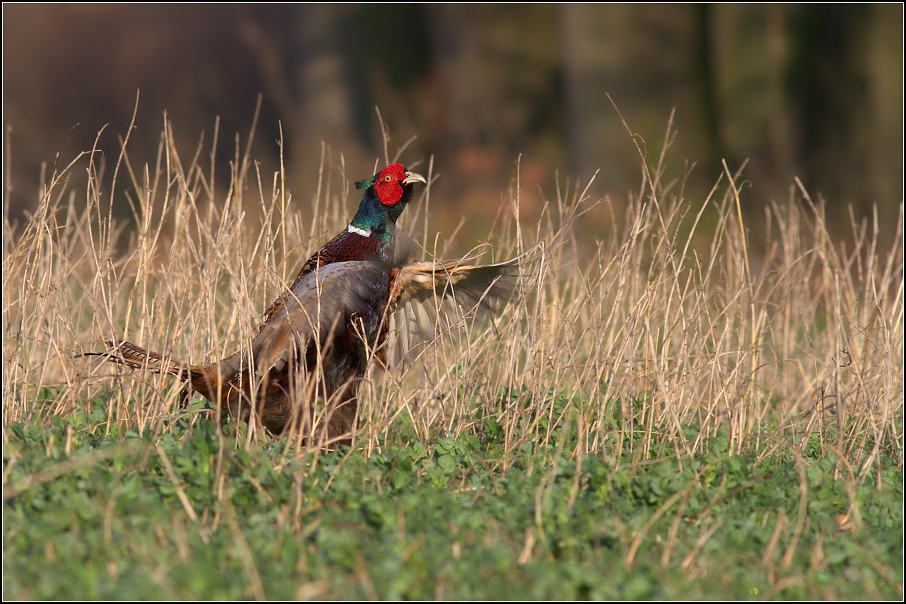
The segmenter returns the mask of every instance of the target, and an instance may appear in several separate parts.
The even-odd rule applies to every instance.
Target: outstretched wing
[[[516,291],[521,276],[520,269],[521,256],[499,263],[483,265],[471,263],[474,258],[432,262],[416,262],[392,269],[390,277],[390,309],[389,334],[385,356],[388,365],[394,366],[404,359],[410,362],[420,354],[426,344],[449,332],[466,327],[481,313],[495,310],[500,301],[510,298]]]
[[[475,262],[486,250],[459,260],[411,263],[393,268],[390,273],[389,322],[389,336],[382,352],[387,366],[394,366],[403,361],[411,362],[424,350],[426,345],[446,333],[467,327],[480,314],[495,311],[501,302],[512,298],[528,279],[541,274],[543,263],[552,261],[555,254],[562,254],[562,247],[569,239],[572,224],[577,215],[574,207],[561,227],[555,233],[541,239],[519,255],[501,262],[481,265]],[[561,265],[565,262],[561,255],[556,264]]]

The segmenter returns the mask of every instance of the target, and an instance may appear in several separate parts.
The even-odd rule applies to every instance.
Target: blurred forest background
[[[288,184],[295,205],[305,212],[316,188],[322,140],[329,145],[335,166],[343,153],[350,180],[369,176],[384,147],[374,108],[378,104],[394,138],[391,149],[418,135],[401,159],[426,174],[430,154],[441,177],[432,191],[432,227],[448,236],[463,216],[477,239],[484,236],[513,177],[520,153],[524,216],[539,212],[541,197],[556,199],[556,180],[585,183],[600,169],[591,193],[610,197],[619,210],[641,183],[640,158],[605,93],[610,94],[654,163],[662,146],[671,108],[676,108],[677,139],[669,155],[669,174],[681,178],[685,161],[694,162],[685,197],[698,203],[716,182],[723,158],[734,171],[748,158],[743,203],[755,230],[770,199],[785,204],[797,175],[813,197],[826,199],[833,232],[847,238],[850,204],[861,219],[877,204],[885,237],[891,237],[903,197],[903,5],[206,5],[4,4],[3,102],[8,141],[6,211],[14,223],[36,205],[42,167],[63,147],[62,164],[91,147],[99,130],[108,123],[98,145],[111,169],[131,120],[137,88],[142,96],[129,148],[133,166],[154,163],[166,110],[184,160],[191,159],[203,130],[208,154],[216,116],[220,116],[218,187],[226,191],[237,133],[245,146],[259,93],[264,97],[252,157],[260,162],[266,188],[278,166],[278,119],[283,125]],[[115,216],[131,217],[126,178],[113,198]],[[588,233],[608,231],[608,213],[580,225]]]

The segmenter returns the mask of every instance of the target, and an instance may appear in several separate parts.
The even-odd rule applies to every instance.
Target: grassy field
[[[125,151],[113,165],[102,165],[92,153],[49,169],[38,209],[24,225],[4,221],[3,280],[3,597],[10,599],[566,598],[903,599],[903,220],[894,226],[854,222],[851,245],[829,238],[824,207],[797,182],[788,201],[765,208],[762,245],[753,247],[743,216],[743,177],[728,170],[707,199],[684,199],[682,182],[664,174],[663,155],[643,162],[642,185],[627,209],[587,199],[580,189],[558,191],[538,225],[521,224],[518,178],[504,197],[487,261],[509,257],[560,226],[574,208],[601,207],[613,215],[612,226],[590,250],[571,240],[533,264],[517,297],[489,320],[432,348],[418,363],[391,373],[374,370],[362,391],[358,429],[351,447],[328,453],[269,435],[195,399],[184,405],[174,379],[117,368],[79,353],[102,351],[104,339],[123,338],[194,363],[225,357],[256,332],[260,314],[291,280],[302,260],[346,224],[358,201],[342,165],[323,164],[313,200],[292,200],[282,186],[282,173],[266,173],[237,143],[228,188],[202,143],[190,158],[181,157],[165,129],[156,166],[132,166]],[[406,212],[400,226],[441,256],[450,256],[428,236],[429,188]],[[137,230],[111,218],[109,191],[129,197]],[[895,233],[896,249],[879,251],[874,241],[882,228]],[[71,187],[70,178],[88,171],[88,187]]]

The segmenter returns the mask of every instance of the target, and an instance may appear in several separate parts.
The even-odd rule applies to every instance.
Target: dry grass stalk
[[[862,478],[885,455],[902,460],[903,374],[903,258],[902,207],[893,249],[882,254],[875,245],[881,224],[853,224],[854,246],[837,245],[828,235],[824,205],[811,199],[800,183],[788,200],[765,209],[768,236],[761,257],[752,255],[739,207],[741,176],[728,171],[707,199],[684,200],[681,183],[663,181],[661,164],[645,169],[644,183],[613,232],[571,272],[556,255],[546,258],[523,295],[488,321],[429,350],[420,363],[383,378],[374,371],[362,395],[356,445],[369,451],[383,443],[401,442],[396,422],[405,416],[420,440],[484,429],[485,419],[499,423],[506,452],[551,443],[554,425],[567,420],[582,434],[565,456],[599,453],[614,459],[628,446],[639,461],[660,457],[668,446],[684,460],[707,450],[721,427],[729,432],[731,455],[747,449],[769,454],[800,450],[810,441],[841,454]],[[161,432],[179,410],[180,389],[171,378],[122,370],[72,355],[102,349],[101,340],[124,337],[165,354],[199,363],[224,357],[252,338],[259,317],[306,256],[346,224],[357,200],[349,199],[345,164],[332,165],[326,150],[312,202],[294,202],[283,188],[282,166],[270,175],[243,153],[238,137],[229,188],[221,192],[214,184],[214,157],[203,158],[203,140],[188,160],[175,149],[168,122],[163,130],[157,164],[134,169],[124,148],[115,172],[129,184],[113,190],[90,152],[50,175],[35,213],[22,225],[3,224],[3,405],[6,422],[42,422],[53,416],[103,405],[106,425]],[[513,186],[497,228],[495,259],[504,257],[569,212],[574,203],[589,204],[577,191],[570,203],[559,191],[547,221],[530,230],[517,222],[520,188]],[[109,207],[110,190],[133,203],[136,230],[112,218]],[[421,234],[430,187],[406,214],[401,227]],[[90,183],[85,192],[66,187],[70,172],[87,168]],[[245,444],[267,435],[250,430]]]

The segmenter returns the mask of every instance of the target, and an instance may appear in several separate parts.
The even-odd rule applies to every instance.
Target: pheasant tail
[[[150,351],[126,341],[104,341],[109,349],[103,353],[85,353],[85,356],[105,356],[111,361],[135,369],[146,369],[154,373],[173,375],[182,380],[191,383],[194,388],[203,393],[210,389],[212,380],[203,367],[176,361],[169,357],[156,352]]]

